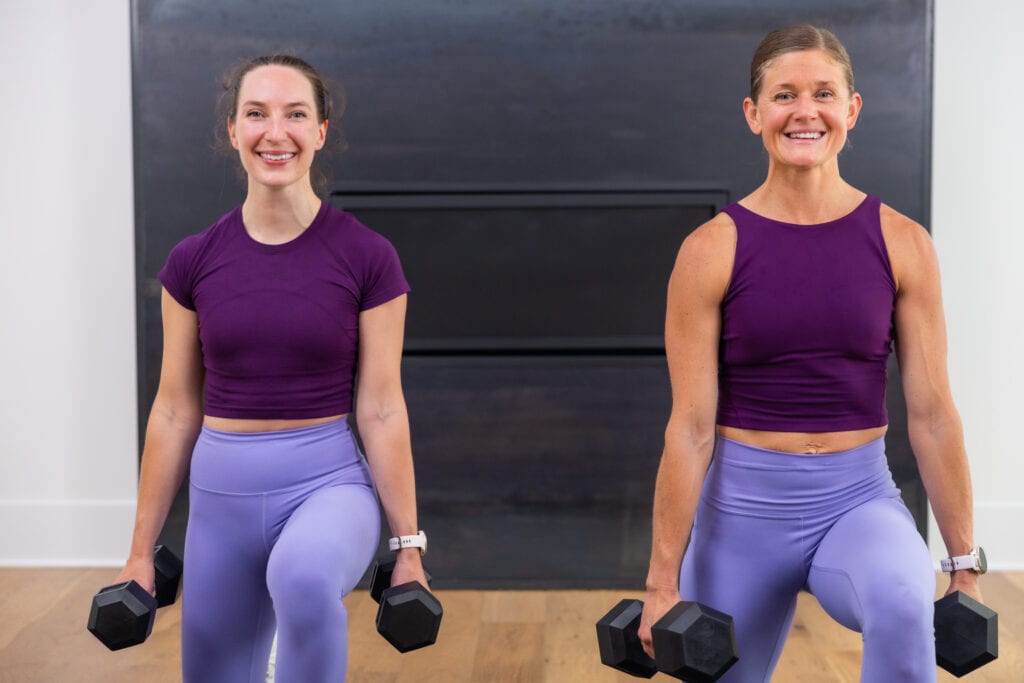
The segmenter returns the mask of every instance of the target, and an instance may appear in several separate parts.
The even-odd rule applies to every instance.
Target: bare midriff
[[[882,437],[886,432],[887,426],[848,431],[815,433],[761,431],[718,425],[717,432],[719,436],[759,448],[798,454],[827,454],[851,450]]]
[[[222,431],[243,433],[279,431],[312,426],[323,424],[344,418],[348,414],[341,414],[332,416],[303,419],[240,419],[209,416],[204,416],[204,425],[210,428]]]

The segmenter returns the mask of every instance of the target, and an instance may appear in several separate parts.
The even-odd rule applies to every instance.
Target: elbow
[[[355,415],[357,425],[361,433],[386,427],[390,425],[407,422],[407,415],[404,401],[401,396],[382,400],[366,399],[357,401]]]
[[[158,394],[151,410],[150,421],[159,421],[166,427],[174,431],[189,434],[198,434],[202,426],[203,420],[203,412],[201,402],[198,398],[193,399],[184,397],[174,398]]]
[[[962,426],[959,414],[951,401],[937,401],[926,406],[920,407],[908,407],[908,431],[912,439],[926,438],[933,439],[951,436],[962,439]]]
[[[716,427],[714,418],[707,416],[682,416],[674,414],[670,419],[665,431],[665,437],[666,451],[678,449],[693,453],[706,453],[710,454],[713,449],[716,436]]]

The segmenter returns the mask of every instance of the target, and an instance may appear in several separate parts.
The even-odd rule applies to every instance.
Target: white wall
[[[134,298],[129,13],[128,0],[5,0],[0,16],[4,164],[0,164],[0,530],[0,565],[119,564],[127,551],[133,511],[136,471]],[[937,0],[933,227],[943,269],[950,338],[950,366],[955,395],[965,423],[975,485],[977,540],[987,546],[994,567],[1024,569],[1024,453],[1014,439],[1013,426],[1024,417],[1022,357],[1024,333],[1024,288],[1011,266],[1024,256],[1024,230],[1017,205],[1024,186],[1023,150],[1014,115],[1024,110],[1024,94],[1014,78],[999,76],[1001,70],[1017,75],[1024,65],[1016,28],[1024,24],[1024,6],[1013,0]]]
[[[932,228],[942,267],[949,340],[951,383],[964,423],[974,485],[976,542],[985,546],[992,567],[1024,569],[1024,452],[1015,428],[1024,422],[1024,286],[1021,275],[1024,252],[1024,223],[1021,203],[1024,198],[1024,150],[1018,116],[1024,109],[1024,91],[1016,81],[1024,67],[1024,51],[1018,30],[1024,21],[1024,5],[1016,0],[937,0],[935,30],[935,75]],[[946,556],[933,524],[933,556]]]
[[[137,462],[135,390],[133,200],[132,180],[129,12],[128,0],[4,0],[0,12],[2,144],[4,163],[0,165],[0,565],[92,565],[124,562],[133,520]]]

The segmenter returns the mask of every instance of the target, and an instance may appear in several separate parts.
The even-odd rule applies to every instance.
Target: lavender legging
[[[802,455],[765,450],[719,437],[703,489],[690,541],[681,569],[680,595],[733,615],[740,660],[721,678],[722,683],[758,683],[769,681],[790,629],[799,590],[809,590],[834,620],[863,634],[862,681],[936,682],[933,618],[935,577],[929,553],[891,478],[882,438],[847,452],[821,455]]]
[[[380,527],[379,508],[369,472],[344,419],[321,425],[277,432],[233,433],[203,428],[191,461],[190,510],[185,547],[182,619],[182,663],[184,683],[263,683],[275,627],[279,635],[275,674],[277,683],[343,682],[347,658],[347,617],[342,601],[364,573],[377,546]]]

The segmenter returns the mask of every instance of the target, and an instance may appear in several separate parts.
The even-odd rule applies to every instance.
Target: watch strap
[[[419,548],[421,553],[425,555],[427,543],[425,533],[421,530],[418,534],[393,537],[389,539],[389,549],[394,552],[402,549],[411,548]]]
[[[940,566],[943,572],[949,572],[963,570],[972,570],[976,571],[980,570],[980,564],[977,554],[973,554],[951,557],[940,560]]]

